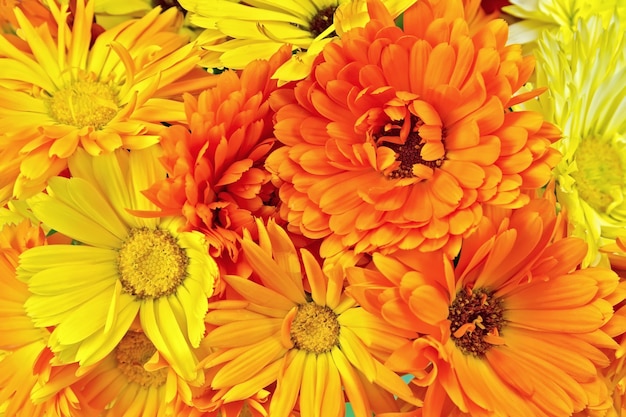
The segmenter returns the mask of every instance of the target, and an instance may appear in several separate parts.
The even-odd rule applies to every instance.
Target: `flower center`
[[[158,387],[162,385],[166,382],[168,372],[166,368],[162,368],[155,371],[148,371],[144,368],[144,364],[154,355],[156,349],[152,343],[143,332],[139,332],[129,331],[121,340],[115,350],[117,362],[117,367],[126,377],[130,381],[145,387],[151,386]]]
[[[492,293],[483,289],[473,290],[467,289],[459,292],[449,309],[449,316],[452,339],[456,345],[463,353],[481,357],[495,344],[488,342],[489,336],[498,336],[505,322],[500,300],[492,296]]]
[[[415,115],[411,114],[410,119],[410,129],[404,143],[397,143],[400,139],[403,120],[398,123],[388,124],[384,126],[375,138],[378,146],[384,146],[389,148],[396,152],[396,161],[401,163],[396,169],[387,174],[390,179],[415,177],[414,170],[414,165],[423,165],[432,169],[442,166],[445,156],[434,160],[427,160],[422,156],[422,152],[425,142],[419,134],[419,128],[424,125],[423,121]],[[394,140],[384,140],[385,137],[394,138]]]
[[[326,306],[321,306],[309,301],[309,303],[299,305],[291,326],[291,338],[296,348],[318,354],[330,351],[333,347],[338,345],[340,326],[336,315],[333,310]]]
[[[186,277],[187,273],[188,258],[185,251],[178,244],[175,238],[168,232],[158,229],[139,228],[131,230],[119,251],[118,258],[118,267],[123,290],[140,298],[156,298],[173,293]]]
[[[97,129],[102,129],[108,122],[114,118],[118,111],[117,99],[117,95],[114,89],[109,85],[88,77],[73,82],[68,86],[55,92],[48,102],[50,116],[59,123],[73,126],[80,128],[88,126]]]
[[[575,154],[577,170],[570,175],[575,179],[578,192],[581,198],[597,211],[608,214],[615,208],[624,203],[624,190],[626,183],[624,178],[626,163],[619,154],[624,151],[615,149],[609,141],[583,140],[580,144]]]
[[[333,22],[333,16],[337,6],[329,6],[323,9],[318,10],[317,14],[312,18],[309,24],[309,30],[313,37],[316,37],[323,33]]]

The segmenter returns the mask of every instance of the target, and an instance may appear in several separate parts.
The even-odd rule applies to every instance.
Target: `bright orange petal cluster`
[[[274,144],[272,119],[274,114],[268,103],[268,97],[277,87],[277,81],[270,78],[274,71],[291,56],[289,48],[283,48],[268,61],[261,60],[250,63],[240,74],[234,71],[227,71],[219,75],[216,87],[205,91],[196,96],[184,95],[187,125],[174,125],[163,131],[161,143],[165,153],[161,159],[169,177],[154,184],[145,194],[153,202],[163,210],[160,214],[182,214],[187,220],[187,227],[205,232],[216,257],[225,249],[232,257],[236,255],[235,243],[244,228],[254,228],[254,216],[265,217],[273,213],[271,200],[273,187],[270,183],[270,174],[262,168],[266,157]]]
[[[396,371],[413,373],[415,386],[424,391],[423,417],[442,416],[454,409],[476,416],[564,416],[606,403],[609,393],[600,370],[609,365],[612,353],[618,346],[607,326],[613,314],[615,304],[623,299],[624,292],[614,271],[603,268],[577,269],[586,252],[586,244],[580,239],[572,237],[555,240],[554,235],[559,226],[553,202],[533,199],[527,206],[517,210],[489,210],[476,232],[465,240],[457,263],[447,259],[441,252],[417,255],[414,251],[400,251],[388,256],[375,254],[371,268],[352,268],[348,271],[349,291],[366,309],[395,325],[415,332],[415,337],[393,353],[385,364]]]
[[[418,1],[404,13],[404,30],[395,26],[387,10],[377,0],[368,3],[371,20],[365,27],[351,30],[340,40],[326,46],[309,79],[299,82],[295,89],[276,96],[272,104],[277,108],[276,137],[284,145],[268,157],[267,168],[285,182],[280,190],[282,213],[291,228],[310,238],[323,238],[322,256],[327,257],[349,248],[359,252],[379,251],[389,253],[399,249],[444,250],[450,258],[457,254],[463,238],[469,235],[480,222],[484,204],[513,208],[525,205],[529,198],[521,191],[545,185],[559,156],[549,145],[560,136],[557,128],[547,123],[536,112],[512,112],[507,109],[514,103],[529,99],[533,94],[514,96],[533,71],[533,59],[522,56],[520,46],[506,44],[508,31],[505,21],[492,20],[471,36],[462,3],[458,1]]]

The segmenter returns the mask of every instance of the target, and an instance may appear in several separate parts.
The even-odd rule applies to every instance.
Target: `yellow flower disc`
[[[102,129],[108,122],[114,118],[118,111],[117,101],[117,94],[110,85],[90,79],[76,80],[68,86],[54,93],[48,102],[49,108],[50,116],[59,123],[74,126],[79,128],[90,126],[96,129]]]
[[[130,331],[125,335],[116,348],[115,352],[118,369],[126,376],[129,381],[134,382],[144,387],[152,386],[157,387],[162,385],[166,382],[167,376],[167,368],[162,368],[151,372],[146,370],[144,366],[157,350],[144,333]]]
[[[338,344],[340,325],[337,319],[337,315],[328,306],[321,306],[309,301],[309,303],[299,305],[291,327],[291,338],[296,348],[319,354],[329,351]]]
[[[118,260],[118,267],[123,288],[126,292],[141,298],[156,298],[173,293],[183,281],[187,274],[188,258],[184,249],[180,247],[176,240],[169,232],[158,229],[140,228],[142,229],[132,229],[119,251]]]

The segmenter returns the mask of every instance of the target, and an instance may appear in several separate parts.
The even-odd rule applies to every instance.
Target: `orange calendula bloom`
[[[251,278],[225,274],[223,278],[239,296],[213,302],[205,321],[212,327],[205,339],[205,345],[215,349],[203,362],[208,369],[218,367],[210,381],[211,387],[217,391],[213,401],[227,403],[245,399],[276,382],[269,406],[269,416],[286,417],[295,409],[306,415],[318,415],[326,417],[344,417],[345,401],[350,401],[356,416],[370,416],[373,412],[399,412],[394,395],[419,404],[401,378],[383,366],[382,361],[395,347],[399,347],[410,333],[390,325],[359,307],[343,290],[344,275],[340,266],[324,270],[309,251],[301,249],[299,255],[285,231],[270,220],[266,228],[259,219],[257,223],[259,245],[246,233],[241,242],[244,257],[254,272]]]
[[[174,370],[157,350],[146,334],[140,331],[129,330],[110,354],[98,364],[83,372],[82,378],[72,387],[81,398],[80,402],[98,410],[108,410],[105,415],[130,417],[178,415],[173,412],[177,403],[191,403],[192,389]]]
[[[326,46],[309,79],[299,82],[293,93],[277,95],[273,104],[277,107],[276,138],[285,145],[268,156],[267,167],[285,182],[280,191],[284,215],[292,228],[311,238],[324,238],[321,255],[328,257],[348,248],[363,252],[419,248],[422,252],[444,249],[449,257],[457,255],[462,240],[474,230],[481,218],[484,204],[511,208],[524,206],[530,198],[521,191],[545,185],[560,155],[549,146],[559,135],[557,127],[546,123],[537,112],[509,112],[507,108],[536,94],[514,95],[533,72],[533,59],[522,56],[518,45],[507,46],[507,24],[501,20],[492,20],[471,36],[461,1],[418,1],[404,13],[404,30],[395,26],[388,12],[378,0],[368,2],[371,20],[365,27],[348,31],[341,39]]]
[[[118,148],[141,149],[158,142],[162,123],[184,120],[184,107],[177,97],[184,91],[193,91],[213,85],[213,78],[197,67],[203,53],[184,36],[176,34],[181,18],[175,8],[162,12],[157,7],[141,19],[126,22],[100,34],[91,46],[94,10],[93,1],[77,0],[72,22],[68,19],[69,3],[46,2],[54,25],[34,25],[19,7],[13,10],[20,29],[18,33],[22,38],[16,40],[14,35],[0,35],[0,57],[3,69],[0,73],[0,154],[0,204],[14,197],[26,198],[45,188],[47,180],[63,171],[77,148],[81,147],[93,155],[109,153]]]
[[[553,203],[547,200],[532,200],[527,206],[509,213],[505,210],[490,210],[489,217],[484,217],[477,231],[465,240],[456,266],[440,252],[420,255],[414,251],[399,251],[389,256],[374,254],[372,269],[351,268],[346,272],[352,285],[348,290],[366,309],[407,330],[420,335],[395,351],[385,364],[395,371],[413,373],[415,384],[426,388],[423,417],[440,417],[451,405],[473,416],[565,416],[599,403],[598,393],[603,390],[598,370],[610,364],[607,352],[619,346],[604,328],[613,315],[614,307],[623,297],[617,275],[608,268],[577,269],[586,253],[586,244],[580,238],[568,237],[555,241],[553,237],[559,222]]]
[[[263,216],[274,212],[263,199],[271,196],[270,174],[263,168],[265,157],[274,144],[272,119],[274,114],[269,106],[268,97],[277,87],[277,81],[269,79],[275,70],[291,56],[289,48],[284,47],[269,60],[252,61],[240,74],[234,71],[228,71],[216,76],[217,86],[196,96],[184,95],[187,124],[171,126],[163,132],[162,145],[164,153],[161,160],[167,172],[167,178],[156,182],[145,194],[154,204],[162,208],[158,215],[185,215],[187,228],[201,231],[206,234],[213,254],[218,256],[224,249],[232,256],[236,255],[236,242],[243,228],[255,227],[254,216]]]

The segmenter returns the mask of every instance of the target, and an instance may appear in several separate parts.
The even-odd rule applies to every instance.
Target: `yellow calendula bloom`
[[[305,2],[293,0],[254,0],[243,2],[232,0],[218,0],[209,2],[198,0],[181,0],[181,5],[191,14],[190,23],[206,28],[203,38],[206,43],[203,47],[210,52],[201,64],[208,68],[222,68],[241,69],[254,59],[269,59],[283,44],[291,44],[295,56],[276,72],[275,77],[283,81],[300,80],[308,75],[314,59],[334,36],[353,27],[364,27],[367,15],[365,0],[310,0]],[[385,4],[396,17],[416,0],[387,0]],[[338,17],[343,20],[343,24],[335,25]]]
[[[78,362],[84,366],[93,364],[104,358],[117,346],[137,318],[146,336],[172,368],[184,379],[193,382],[203,375],[197,371],[193,348],[198,347],[205,330],[204,319],[218,274],[216,263],[208,254],[204,235],[198,232],[178,232],[181,222],[178,218],[139,218],[128,211],[157,209],[141,194],[154,180],[166,176],[157,159],[157,149],[151,147],[145,150],[119,151],[94,157],[79,149],[69,165],[72,178],[55,177],[50,179],[47,194],[41,193],[28,200],[32,211],[47,226],[73,239],[76,244],[43,246],[28,250],[21,255],[17,273],[19,279],[27,283],[32,294],[25,303],[26,310],[37,327],[56,326],[50,335],[49,346],[62,362]]]
[[[110,29],[125,21],[142,17],[149,13],[154,7],[159,7],[164,10],[172,8],[178,9],[178,19],[181,23],[178,32],[185,35],[189,36],[192,40],[196,39],[198,35],[203,29],[193,25],[189,21],[189,17],[185,15],[184,10],[179,4],[177,0],[127,0],[123,1],[117,0],[94,0],[95,4],[94,9],[95,13],[96,23],[106,29]]]
[[[19,7],[13,10],[19,26],[18,34],[24,39],[16,42],[7,35],[0,36],[0,93],[2,97],[0,107],[0,204],[14,197],[26,198],[43,189],[47,179],[62,172],[67,166],[67,161],[79,146],[93,155],[110,152],[118,148],[141,149],[158,142],[161,123],[185,120],[184,106],[176,98],[184,91],[192,91],[212,85],[212,77],[194,72],[203,53],[188,38],[177,33],[180,15],[174,8],[161,13],[157,7],[140,19],[126,22],[102,33],[94,40],[92,36],[94,9],[94,1],[77,0],[72,19],[68,19],[68,4],[48,1],[51,23],[39,26],[32,23]]]
[[[616,12],[626,16],[626,4],[621,0],[607,0],[603,1],[591,0],[510,0],[511,5],[503,7],[503,11],[520,20],[510,26],[510,43],[529,44],[529,49],[533,48],[543,32],[556,30],[560,28],[575,29],[578,19],[587,19],[591,16],[598,15],[607,23]]]
[[[614,246],[616,237],[626,234],[626,120],[623,116],[626,105],[626,85],[623,80],[626,69],[626,57],[623,52],[626,47],[626,26],[615,17],[606,25],[601,16],[593,16],[585,20],[579,20],[576,31],[572,32],[564,28],[557,32],[545,34],[538,43],[537,57],[537,84],[548,88],[547,92],[540,96],[538,104],[545,117],[563,130],[563,138],[555,144],[564,156],[555,169],[557,199],[566,212],[568,220],[568,234],[586,239],[590,248],[583,262],[584,266],[599,262],[599,248],[609,244]]]

